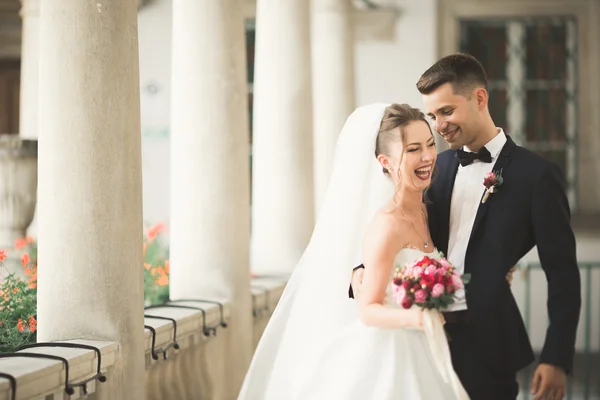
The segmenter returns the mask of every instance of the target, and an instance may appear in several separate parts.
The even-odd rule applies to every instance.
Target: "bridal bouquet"
[[[445,309],[456,300],[454,296],[456,290],[463,288],[464,284],[468,283],[470,277],[468,274],[460,275],[452,264],[445,257],[438,260],[425,256],[414,262],[404,266],[398,266],[393,280],[394,296],[394,300],[405,309],[411,308],[413,304],[426,309]]]

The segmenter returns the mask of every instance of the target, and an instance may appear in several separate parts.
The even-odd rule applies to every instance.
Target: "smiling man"
[[[548,282],[548,309],[550,322],[541,356],[532,383],[534,399],[558,400],[564,397],[566,386],[566,374],[571,370],[581,302],[579,270],[577,266],[574,236],[570,224],[570,210],[566,195],[563,175],[558,166],[515,144],[502,128],[496,127],[489,112],[486,73],[475,57],[463,54],[454,54],[441,59],[423,73],[417,84],[425,105],[425,111],[432,120],[434,128],[451,148],[438,155],[437,166],[439,175],[430,188],[428,210],[430,231],[435,244],[461,272],[472,274],[471,282],[445,315],[454,368],[472,399],[514,399],[518,396],[517,371],[534,361],[534,355],[520,314],[505,275],[535,245]],[[486,201],[482,203],[484,176],[491,172],[503,177],[503,182]]]

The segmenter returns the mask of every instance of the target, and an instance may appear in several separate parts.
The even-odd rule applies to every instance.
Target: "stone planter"
[[[37,140],[28,140],[12,134],[0,134],[0,249],[9,249],[13,247],[15,239],[25,236],[27,230],[33,219],[36,206],[37,190],[37,153],[38,145]]]

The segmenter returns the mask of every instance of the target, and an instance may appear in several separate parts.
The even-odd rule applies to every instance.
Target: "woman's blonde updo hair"
[[[399,104],[395,103],[386,107],[384,114],[376,140],[375,157],[377,157],[381,154],[390,157],[390,145],[395,142],[404,142],[405,136],[405,130],[406,126],[415,121],[421,121],[427,124],[431,132],[431,129],[424,115],[419,109],[413,108],[407,104]],[[389,175],[390,171],[386,168],[383,168],[384,174]],[[400,161],[403,159],[401,155]]]

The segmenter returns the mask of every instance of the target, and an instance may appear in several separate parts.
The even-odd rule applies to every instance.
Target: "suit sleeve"
[[[546,276],[548,284],[548,294],[547,305],[550,324],[547,330],[545,341],[539,363],[545,363],[559,366],[569,373],[572,368],[576,337],[576,332],[579,319],[581,304],[581,288],[580,275],[577,263],[575,238],[570,223],[570,210],[565,190],[565,185],[563,175],[557,165],[550,164],[534,189],[531,214],[534,235],[542,268]]]
[[[348,292],[349,298],[354,298],[354,295],[352,286],[350,283]],[[357,269],[364,268],[364,266],[365,265],[361,264],[358,266],[353,268],[353,272],[357,270]]]

